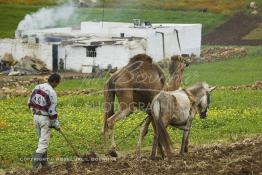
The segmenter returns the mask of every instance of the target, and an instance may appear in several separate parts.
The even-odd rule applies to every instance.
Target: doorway
[[[53,44],[52,47],[52,51],[53,65],[53,72],[57,72],[58,70],[58,45],[57,44]]]

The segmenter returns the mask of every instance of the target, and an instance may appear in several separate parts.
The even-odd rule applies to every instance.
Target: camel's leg
[[[148,128],[150,124],[152,119],[151,120],[151,116],[147,116],[147,117],[143,126],[140,131],[140,135],[139,140],[137,146],[137,156],[140,157],[141,153],[141,146],[143,142],[144,138],[146,135],[148,131]]]
[[[114,130],[113,128],[111,135],[111,148],[114,149],[116,148],[116,145],[114,137]]]
[[[108,135],[112,136],[111,137],[111,148],[114,149],[116,148],[116,144],[114,138],[114,126],[117,121],[120,120],[125,117],[132,113],[132,110],[130,109],[125,109],[125,110],[117,112],[117,113],[112,116],[108,119],[107,120],[107,126],[108,130],[107,131]]]
[[[133,112],[133,109],[128,108],[123,110],[122,110],[118,112],[109,118],[107,120],[107,126],[109,129],[113,128],[113,127],[117,121],[121,120],[122,119],[127,116]]]
[[[114,126],[116,122],[128,116],[133,112],[134,108],[133,95],[133,91],[125,91],[124,93],[122,92],[116,92],[120,106],[120,111],[116,113],[109,118],[107,120],[107,128],[112,131]],[[112,132],[110,133],[111,137],[112,148],[115,149],[116,147],[116,146],[114,138],[114,132]]]

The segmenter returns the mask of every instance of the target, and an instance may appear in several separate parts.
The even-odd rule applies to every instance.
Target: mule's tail
[[[103,131],[104,133],[107,128],[107,119],[111,117],[114,113],[114,108],[115,92],[115,87],[114,82],[112,76],[106,83],[104,87],[104,99],[105,97],[104,109],[105,113],[104,114],[104,124]]]
[[[162,145],[165,150],[168,157],[169,159],[171,155],[171,141],[169,135],[165,126],[162,120],[164,114],[163,111],[163,106],[161,106],[161,104],[162,100],[160,103],[159,98],[160,98],[163,100],[165,100],[165,98],[161,98],[164,94],[161,92],[157,99],[152,103],[152,111],[153,121],[156,127],[156,133],[155,133],[157,136],[157,142],[159,142],[161,146]]]

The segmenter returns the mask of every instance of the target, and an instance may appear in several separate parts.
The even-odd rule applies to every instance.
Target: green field
[[[217,89],[212,96],[212,101],[208,118],[204,120],[200,120],[198,116],[194,122],[190,138],[191,145],[221,143],[233,141],[247,136],[251,136],[262,133],[262,122],[261,118],[262,114],[262,90],[250,90],[252,89],[232,90],[227,89],[221,90]],[[100,136],[103,118],[103,100],[102,91],[104,82],[108,78],[101,78],[97,79],[71,80],[66,80],[58,87],[57,92],[71,89],[88,88],[92,88],[98,91],[89,95],[67,96],[59,97],[59,118],[61,126],[65,133],[73,140],[76,147],[83,153],[92,150],[102,153],[102,140]],[[8,168],[16,166],[30,167],[30,158],[37,145],[37,138],[34,130],[32,116],[26,105],[27,98],[23,97],[15,97],[17,98],[2,99],[0,102],[0,111],[1,115],[0,126],[0,168]],[[251,84],[258,80],[262,80],[262,60],[261,47],[249,47],[247,57],[243,58],[204,64],[192,65],[185,70],[184,81],[186,85],[205,80],[206,82],[219,87],[233,85]],[[53,163],[57,157],[74,157],[72,152],[62,137],[54,130],[49,149],[49,155]],[[122,141],[124,137],[144,119],[145,114],[138,111],[116,125],[116,142],[118,143]],[[132,135],[123,142],[118,145],[119,150],[124,151],[134,150],[137,142],[139,130],[137,129]],[[169,127],[169,129],[175,148],[179,148],[181,140],[181,131]],[[152,139],[152,127],[151,127],[143,146],[150,150]]]
[[[232,15],[240,11],[244,11],[251,12],[246,8],[250,0],[238,0],[240,1],[228,0],[213,1],[199,0],[192,1],[184,0],[179,0],[175,1],[171,0],[160,1],[156,0],[128,0],[124,1],[116,0],[105,0],[105,20],[108,21],[131,22],[132,19],[137,18],[154,22],[188,23],[203,23],[203,32],[204,34],[225,21],[227,17]],[[46,7],[51,8],[59,2],[67,2],[71,0],[59,0],[61,1],[53,0],[0,0],[0,10],[1,14],[0,19],[0,38],[12,38],[19,22],[23,19],[26,14],[34,13],[35,12],[42,7]],[[85,8],[76,10],[72,18],[65,23],[58,24],[58,26],[62,26],[75,25],[80,23],[80,21],[87,20],[96,20],[100,21],[102,17],[102,0],[95,6],[99,8]],[[259,11],[261,8],[262,0],[255,1],[259,4]],[[207,9],[208,13],[202,13],[203,8]],[[49,26],[53,28],[57,26]]]
[[[164,10],[155,10],[133,9],[120,9],[107,8],[105,11],[105,16],[104,20],[107,21],[128,22],[132,22],[132,19],[141,19],[143,22],[148,20],[157,23],[157,22],[176,23],[203,23],[203,32],[205,33],[216,26],[220,25],[224,20],[224,16],[220,14],[208,13],[203,13],[194,11],[190,11]],[[18,24],[24,17],[26,14],[34,12],[38,10],[41,6],[24,5],[0,4],[0,9],[1,13],[0,20],[0,38],[13,37]],[[52,27],[57,27],[75,25],[79,25],[81,21],[86,21],[90,20],[97,21],[101,21],[102,17],[102,8],[85,8],[83,9],[77,9],[71,19],[65,22],[61,21],[57,26]]]

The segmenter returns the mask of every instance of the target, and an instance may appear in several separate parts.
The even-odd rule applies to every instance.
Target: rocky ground
[[[42,83],[47,82],[48,76],[49,75],[25,76],[8,76],[0,75],[0,97],[11,97],[22,96],[26,96],[30,95],[32,89],[29,89],[30,85],[36,85]],[[63,72],[65,73],[61,73],[62,78],[65,79],[79,79],[92,78],[95,76],[91,74],[85,74],[73,72]],[[75,90],[70,90],[58,92],[59,97],[60,96],[71,95],[81,95],[79,94],[85,95],[89,94],[95,91],[94,89],[73,89]]]
[[[246,48],[242,47],[238,48],[239,47],[212,47],[210,48],[204,48],[201,53],[201,57],[200,62],[210,62],[219,60],[223,60],[235,58],[244,58],[242,57],[246,56],[247,52]]]
[[[37,171],[27,170],[21,169],[14,172],[9,172],[5,175],[43,175],[47,174],[56,175],[62,175],[89,174],[97,174],[95,175],[104,174],[202,174],[212,174],[253,175],[262,175],[262,136],[258,136],[254,138],[249,138],[227,145],[217,144],[219,145],[191,147],[189,153],[184,156],[177,155],[177,151],[173,161],[169,162],[161,159],[153,161],[149,159],[149,153],[145,153],[141,159],[137,159],[134,155],[128,155],[115,159],[117,160],[86,163],[78,163],[68,162],[63,164],[50,166],[49,168],[41,169]]]
[[[30,95],[31,91],[29,88],[22,85],[21,85],[18,81],[17,86],[5,86],[1,88],[0,89],[0,98],[18,97],[20,96],[27,97]],[[257,81],[253,84],[242,85],[230,86],[225,86],[227,87],[221,86],[217,88],[224,90],[226,89],[233,90],[250,89],[255,90],[262,89],[262,81]],[[79,95],[88,95],[92,93],[96,93],[97,90],[93,89],[74,89],[72,90],[68,90],[60,91],[58,92],[58,96]],[[32,83],[35,84],[36,86],[36,83]],[[100,91],[99,93],[101,93]]]

